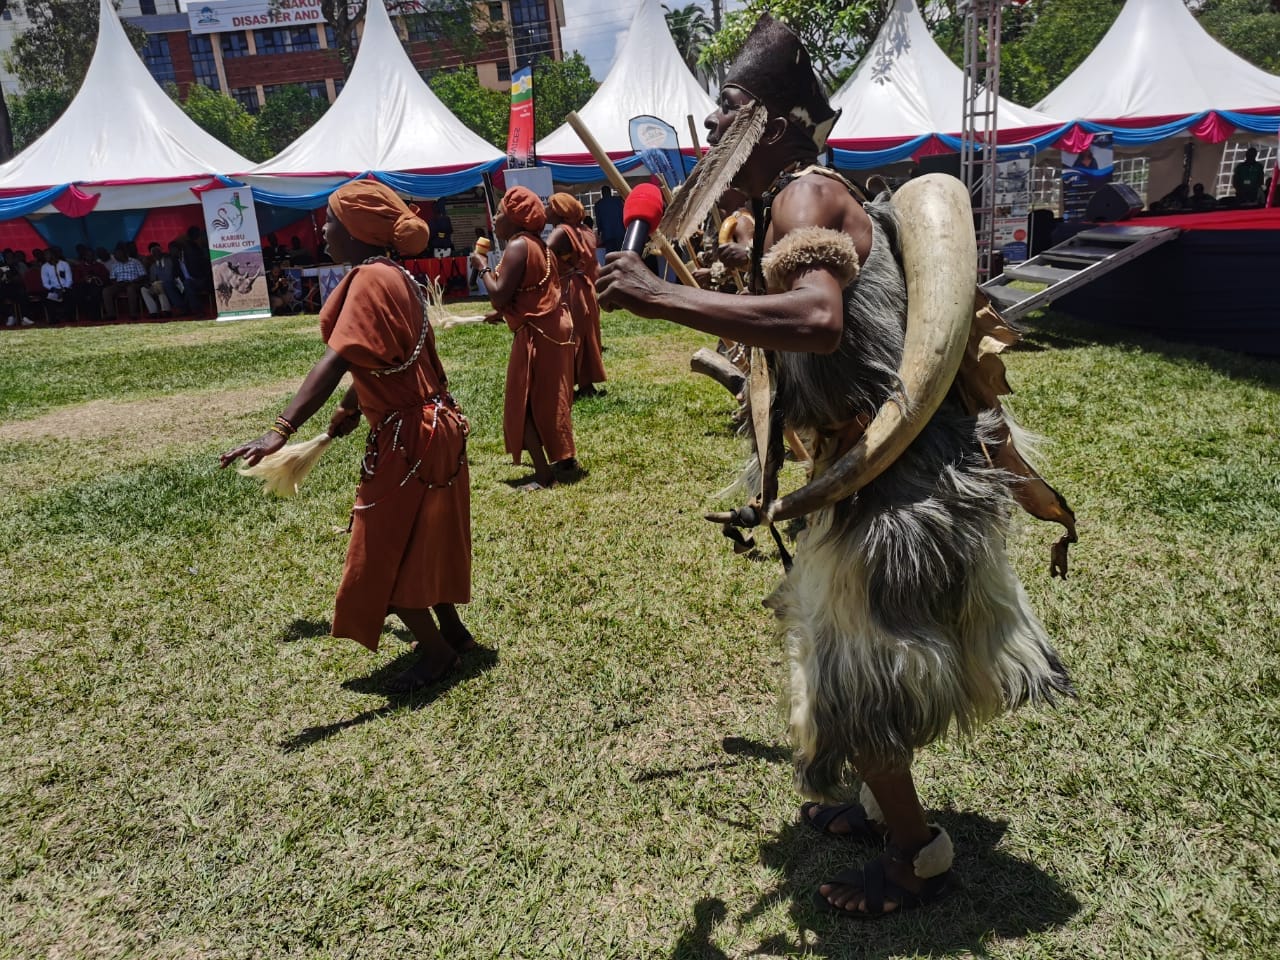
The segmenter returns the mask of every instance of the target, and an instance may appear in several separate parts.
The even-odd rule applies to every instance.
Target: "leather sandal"
[[[934,837],[930,842],[914,850],[908,850],[889,844],[881,856],[861,866],[844,871],[820,885],[813,895],[814,906],[819,910],[856,920],[876,920],[901,912],[930,905],[942,899],[951,892],[953,876],[951,870],[954,854],[950,837],[940,826],[930,824]],[[919,891],[906,890],[887,876],[886,864],[890,862],[901,865],[911,865],[915,875],[925,882]],[[862,909],[849,909],[832,904],[820,890],[824,885],[836,885],[856,889],[848,902],[864,901]],[[897,905],[893,910],[885,911],[885,904],[890,901]]]
[[[860,802],[827,805],[815,802],[805,802],[800,809],[800,819],[811,828],[824,836],[863,842],[880,843],[886,835],[880,808],[869,788],[863,783],[860,792]],[[848,827],[847,831],[832,829],[832,825],[843,818]]]

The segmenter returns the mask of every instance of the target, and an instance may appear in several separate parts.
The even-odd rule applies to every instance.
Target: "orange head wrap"
[[[428,246],[430,234],[429,227],[391,188],[372,180],[362,180],[345,184],[330,195],[328,209],[355,239],[379,247],[391,247],[403,255],[419,254]]]
[[[539,234],[546,222],[545,210],[541,201],[535,193],[527,187],[517,186],[506,191],[500,205],[507,219],[520,229]]]
[[[562,221],[570,225],[576,225],[580,223],[585,215],[585,210],[581,202],[571,195],[563,192],[551,194],[547,205],[550,212]]]

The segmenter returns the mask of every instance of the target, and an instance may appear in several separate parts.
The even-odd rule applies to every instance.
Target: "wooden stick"
[[[599,143],[582,122],[575,112],[570,112],[565,121],[572,127],[603,171],[606,177],[622,197],[630,196],[631,187],[613,163]],[[667,261],[683,284],[692,287],[698,286],[689,269],[665,237],[655,232],[651,237],[650,242]]]

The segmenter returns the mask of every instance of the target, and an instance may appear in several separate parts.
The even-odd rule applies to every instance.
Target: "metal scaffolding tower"
[[[974,211],[977,240],[979,278],[984,281],[991,276],[995,249],[995,198],[997,123],[1000,71],[1000,46],[1003,0],[963,0],[961,7],[964,17],[963,106],[961,140],[961,176],[969,189]]]

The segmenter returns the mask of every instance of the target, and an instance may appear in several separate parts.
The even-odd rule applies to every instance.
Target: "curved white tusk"
[[[764,510],[766,523],[795,518],[847,498],[879,476],[915,440],[946,397],[963,358],[972,321],[976,278],[976,245],[969,194],[959,179],[942,174],[930,174],[909,181],[892,198],[900,221],[899,234],[907,294],[907,319],[903,354],[899,372],[907,403],[891,401],[884,403],[858,442],[823,474],[795,492],[769,503]]]

